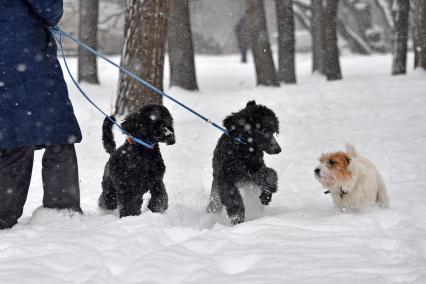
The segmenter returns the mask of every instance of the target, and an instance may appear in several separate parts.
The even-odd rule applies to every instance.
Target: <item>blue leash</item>
[[[92,101],[80,86],[73,76],[69,68],[67,61],[65,57],[64,51],[62,43],[62,35],[59,36],[59,40],[55,35],[53,35],[54,37],[58,42],[60,46],[62,57],[63,57],[65,66],[68,73],[75,86],[91,105],[93,106],[106,117],[121,130],[123,134],[129,137],[134,141],[152,150],[155,146],[155,144],[147,143],[138,138],[134,137],[119,124],[113,119],[109,116],[99,107]]]
[[[79,85],[73,76],[68,66],[66,58],[64,53],[64,49],[62,43],[62,37],[66,37],[72,40],[81,46],[109,63],[117,68],[121,71],[134,79],[152,91],[172,101],[185,109],[221,131],[227,135],[231,137],[230,133],[224,128],[223,128],[189,107],[172,97],[168,95],[153,85],[142,79],[131,72],[112,61],[102,54],[98,52],[78,39],[74,37],[70,34],[62,30],[60,27],[56,26],[57,27],[49,27],[49,31],[51,32],[53,36],[59,43],[62,55],[67,71],[71,78],[74,84],[77,88],[82,94],[93,106],[113,123],[126,135],[136,142],[148,148],[153,149],[155,144],[147,143],[139,139],[134,137],[123,128],[111,118],[91,100]],[[237,143],[245,144],[241,137],[232,137]],[[59,34],[59,38],[55,36]]]

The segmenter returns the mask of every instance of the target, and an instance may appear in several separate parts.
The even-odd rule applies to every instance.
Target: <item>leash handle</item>
[[[54,35],[57,34],[68,38],[74,41],[74,42],[88,50],[97,56],[103,59],[109,63],[114,66],[127,75],[131,77],[152,91],[172,101],[176,104],[180,106],[198,117],[224,133],[230,137],[231,137],[228,131],[224,128],[213,122],[201,114],[187,106],[173,97],[168,95],[167,94],[148,82],[142,79],[130,71],[119,65],[114,62],[105,56],[89,46],[84,43],[77,38],[66,32],[62,30],[58,25],[54,27],[49,27],[49,31]],[[246,144],[241,137],[232,137],[237,143],[242,144]],[[62,46],[62,43],[60,43],[63,56],[65,62],[65,58]]]
[[[67,72],[75,86],[90,104],[106,117],[115,125],[120,129],[123,134],[131,138],[135,142],[144,146],[147,148],[152,149],[155,147],[155,144],[147,143],[140,139],[133,136],[114,120],[104,112],[101,108],[96,105],[84,91],[80,86],[77,81],[72,74],[70,70],[64,53],[64,49],[62,43],[62,34],[59,33],[59,37],[58,39],[54,33],[53,36],[59,44],[61,52]]]

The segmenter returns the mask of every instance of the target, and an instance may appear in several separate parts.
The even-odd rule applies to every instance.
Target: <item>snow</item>
[[[310,75],[310,59],[308,55],[297,55],[298,85],[275,88],[255,88],[253,64],[241,65],[238,56],[215,57],[201,56],[196,59],[201,93],[189,93],[175,87],[167,92],[219,123],[226,115],[243,107],[248,100],[253,99],[274,109],[281,122],[281,133],[277,138],[283,149],[279,155],[265,157],[267,164],[277,170],[279,177],[279,190],[268,207],[253,220],[233,227],[225,217],[205,214],[212,177],[211,159],[213,150],[220,133],[172,103],[166,102],[175,119],[177,145],[161,147],[167,167],[165,182],[171,202],[167,214],[154,214],[145,210],[141,216],[120,219],[114,214],[99,211],[96,206],[104,164],[108,158],[101,146],[101,127],[103,118],[69,85],[71,96],[84,136],[83,142],[77,146],[80,170],[83,216],[39,208],[42,196],[41,153],[37,153],[30,192],[23,216],[14,228],[0,232],[0,283],[426,283],[426,125],[426,81],[424,72],[412,72],[407,76],[390,77],[391,56],[342,56],[343,81],[327,82],[321,77]],[[322,152],[344,149],[345,142],[349,142],[376,164],[385,179],[391,203],[390,209],[375,208],[357,213],[344,214],[336,212],[329,195],[324,195],[321,186],[313,177],[313,171]],[[101,86],[82,86],[106,110],[111,110],[118,77],[117,72],[105,63],[100,63]],[[74,71],[77,61],[70,59]]]

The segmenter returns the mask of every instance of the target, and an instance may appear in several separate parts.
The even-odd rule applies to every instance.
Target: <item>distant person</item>
[[[81,141],[81,133],[71,104],[61,68],[56,56],[57,50],[55,42],[48,31],[48,27],[57,25],[63,13],[63,0],[0,0],[0,38],[1,42],[0,55],[0,229],[9,228],[16,224],[22,214],[30,183],[33,164],[34,150],[45,149],[42,161],[42,174],[44,194],[43,199],[43,206],[47,208],[68,209],[81,212],[77,159],[74,144]]]
[[[241,57],[241,62],[246,64],[247,60],[247,52],[249,48],[249,33],[247,23],[247,17],[243,16],[238,22],[236,25],[234,30],[237,38],[238,46],[240,51]]]

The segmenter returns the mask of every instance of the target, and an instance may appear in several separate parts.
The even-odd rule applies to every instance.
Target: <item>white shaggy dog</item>
[[[357,210],[370,205],[375,204],[385,208],[389,206],[389,203],[383,179],[379,172],[372,162],[365,157],[359,156],[355,148],[351,144],[346,144],[346,152],[337,152],[321,154],[320,160],[320,165],[314,170],[317,180],[328,190],[324,193],[330,193],[334,203],[337,208],[342,211],[351,210]]]

